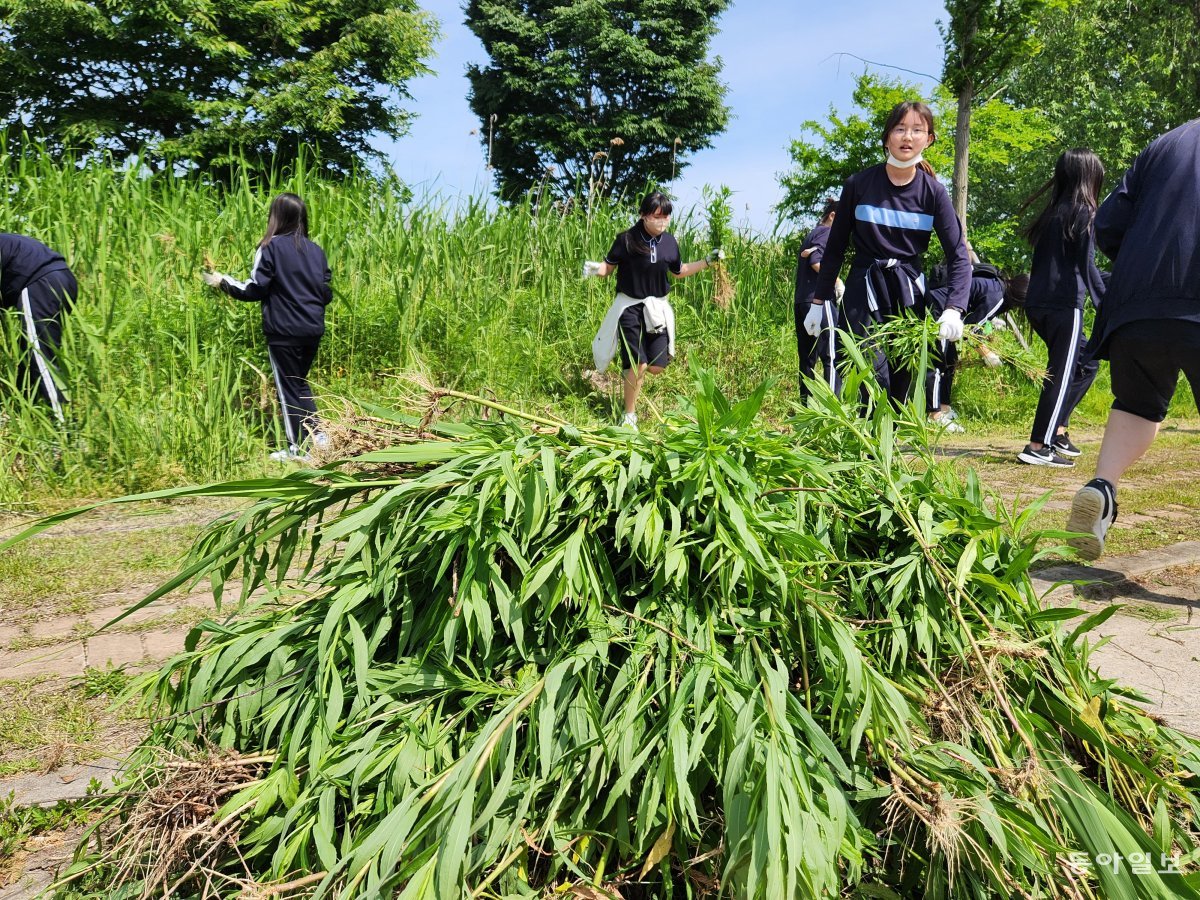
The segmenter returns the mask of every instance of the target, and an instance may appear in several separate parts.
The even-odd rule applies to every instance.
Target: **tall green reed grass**
[[[85,165],[51,160],[30,142],[0,146],[0,228],[40,237],[67,257],[80,283],[80,300],[67,319],[62,357],[71,403],[65,429],[14,393],[12,386],[20,343],[16,316],[0,316],[0,503],[39,502],[50,496],[106,495],[269,472],[266,452],[282,441],[258,309],[205,288],[198,276],[206,257],[233,275],[245,277],[274,193],[294,190],[310,204],[312,236],[328,250],[336,292],[312,380],[326,398],[395,402],[400,393],[387,375],[418,372],[443,385],[506,398],[528,409],[546,409],[580,423],[607,421],[617,409],[617,378],[603,394],[582,374],[591,367],[590,341],[615,291],[613,282],[579,278],[581,260],[602,258],[616,233],[635,221],[633,205],[596,203],[538,209],[530,203],[496,209],[480,198],[414,197],[397,181],[366,175],[332,183],[304,165],[263,179],[244,172],[229,185],[95,162]],[[644,403],[666,412],[687,390],[687,364],[693,360],[710,369],[730,396],[745,396],[766,376],[779,378],[765,404],[766,415],[782,418],[793,398],[796,367],[791,304],[794,241],[734,232],[725,251],[736,294],[728,310],[715,305],[709,272],[676,283],[677,363],[649,383]],[[973,369],[957,379],[959,412],[1021,438],[1036,402],[1036,387],[1015,373]],[[679,211],[673,226],[686,259],[697,259],[711,248],[704,208]],[[1104,373],[1081,413],[1087,421],[1102,421],[1107,402]]]
[[[454,203],[434,197],[411,199],[401,184],[367,176],[331,183],[304,166],[265,180],[245,174],[223,189],[193,177],[153,175],[135,167],[54,162],[28,143],[0,151],[0,189],[8,199],[0,228],[35,235],[65,255],[80,283],[80,300],[67,318],[61,361],[71,405],[64,429],[12,390],[20,341],[16,316],[3,316],[0,379],[6,422],[0,432],[0,503],[58,495],[105,494],[250,473],[266,467],[266,451],[280,438],[258,308],[207,290],[198,277],[206,257],[231,274],[246,276],[272,195],[293,190],[310,203],[312,236],[327,249],[334,272],[336,296],[312,379],[325,394],[385,399],[393,392],[387,374],[417,371],[442,384],[501,395],[588,421],[609,418],[616,393],[603,397],[581,374],[590,364],[590,340],[611,299],[613,284],[579,279],[580,261],[603,255],[615,234],[635,220],[633,210],[615,205],[538,210],[529,203],[496,210],[477,197]],[[697,356],[729,378],[731,391],[773,370],[787,371],[790,265],[781,246],[746,239],[727,249],[740,298],[730,311],[713,307],[710,280],[699,275],[676,286],[680,357]],[[704,224],[685,213],[675,227],[688,260],[710,249],[696,239]],[[649,398],[670,396],[684,376],[671,374]]]

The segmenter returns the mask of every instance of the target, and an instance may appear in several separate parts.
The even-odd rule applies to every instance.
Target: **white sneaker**
[[[931,416],[929,421],[944,432],[954,434],[960,434],[965,433],[966,429],[959,423],[957,415],[952,408],[935,417]]]
[[[628,427],[636,431],[638,428],[638,418],[636,413],[628,412],[624,414],[621,425],[624,427]]]
[[[290,445],[287,449],[275,451],[269,454],[269,458],[274,461],[281,462],[291,462],[308,463],[312,461],[308,454],[303,452],[295,445]]]
[[[1110,483],[1102,479],[1094,479],[1079,490],[1073,499],[1067,526],[1067,531],[1078,532],[1077,536],[1068,539],[1068,543],[1078,551],[1083,559],[1091,561],[1102,555],[1107,531],[1116,518],[1117,512],[1115,492]]]

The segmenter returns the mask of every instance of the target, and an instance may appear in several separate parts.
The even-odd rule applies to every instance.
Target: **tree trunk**
[[[971,109],[974,96],[974,84],[968,77],[963,83],[958,93],[952,189],[953,193],[952,198],[955,211],[965,232],[967,225],[968,174]]]

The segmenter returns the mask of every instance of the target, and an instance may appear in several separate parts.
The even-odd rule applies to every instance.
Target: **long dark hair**
[[[1003,302],[1002,311],[1006,312],[1013,309],[1024,309],[1030,278],[1028,273],[1019,273],[1011,276],[1002,278],[1005,288],[1003,296]]]
[[[1051,196],[1046,206],[1024,232],[1030,244],[1036,244],[1052,220],[1059,217],[1067,239],[1076,240],[1087,231],[1096,212],[1105,174],[1104,166],[1098,156],[1088,148],[1075,148],[1063,152],[1057,159],[1053,177],[1022,204],[1021,211],[1025,210],[1050,190]]]
[[[646,241],[643,229],[639,227],[641,223],[640,218],[657,213],[669,215],[673,212],[673,203],[663,192],[655,191],[648,194],[642,199],[639,208],[639,222],[623,233],[627,252],[642,255],[650,255],[651,250]]]
[[[928,105],[921,101],[910,100],[899,103],[891,109],[885,121],[881,135],[881,142],[885,148],[892,129],[898,125],[909,112],[915,112],[924,120],[929,136],[929,146],[935,142],[936,136],[933,112]],[[931,176],[935,173],[930,164],[923,160],[917,166]]]
[[[299,246],[300,238],[308,238],[308,219],[306,206],[302,198],[293,193],[281,193],[273,199],[269,211],[267,228],[259,246],[265,246],[274,236],[290,234]]]

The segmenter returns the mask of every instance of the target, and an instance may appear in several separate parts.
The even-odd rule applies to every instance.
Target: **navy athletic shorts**
[[[1175,392],[1180,372],[1188,379],[1195,399],[1200,403],[1200,323],[1175,319],[1137,320],[1119,327],[1108,341],[1108,352],[1114,401],[1113,408],[1153,422],[1163,422]]]
[[[639,303],[630,306],[622,312],[620,319],[620,350],[623,370],[633,368],[633,361],[654,366],[666,367],[671,361],[669,350],[669,335],[665,330],[658,333],[646,331],[643,315],[644,304]]]

